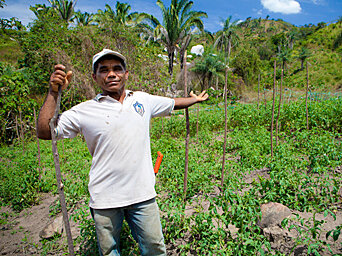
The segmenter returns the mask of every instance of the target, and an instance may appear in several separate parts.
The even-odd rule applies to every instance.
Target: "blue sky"
[[[256,18],[270,16],[269,19],[277,19],[279,18],[298,26],[311,23],[316,24],[320,22],[333,22],[342,15],[342,0],[194,0],[193,10],[202,11],[208,13],[208,18],[203,20],[205,25],[205,29],[210,31],[215,32],[221,29],[222,20],[232,15],[233,20],[244,20],[249,17]],[[29,6],[39,3],[49,5],[48,0],[5,0],[6,6],[0,10],[0,17],[5,18],[16,17],[26,25],[35,18],[33,13],[29,10]],[[123,0],[119,2],[129,3],[132,7],[131,11],[145,12],[155,15],[160,21],[161,15],[159,8],[156,4],[156,0]],[[102,0],[78,0],[75,9],[78,10],[94,13],[99,9],[104,9],[106,2],[114,8],[116,1]],[[166,7],[170,4],[171,0],[164,0]]]

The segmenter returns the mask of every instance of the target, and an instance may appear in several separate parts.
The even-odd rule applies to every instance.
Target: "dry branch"
[[[70,255],[73,256],[75,255],[74,252],[73,242],[71,234],[71,232],[66,205],[64,192],[63,188],[64,186],[62,183],[60,165],[59,160],[59,156],[57,146],[57,140],[55,131],[57,118],[60,108],[61,95],[62,89],[60,85],[59,88],[56,107],[54,115],[49,124],[51,129],[52,149],[56,173],[57,185],[60,200],[63,216],[66,232],[68,244],[69,252]]]

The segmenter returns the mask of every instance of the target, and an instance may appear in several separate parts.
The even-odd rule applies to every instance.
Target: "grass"
[[[184,142],[185,123],[182,111],[178,111],[169,118],[155,118],[151,124],[152,157],[155,162],[159,150],[165,155],[157,177],[156,187],[164,234],[168,247],[176,246],[175,251],[180,255],[192,254],[233,255],[248,255],[261,254],[270,255],[276,252],[271,248],[270,243],[256,224],[260,214],[260,205],[267,202],[279,202],[294,210],[322,213],[325,211],[336,212],[340,199],[338,193],[342,183],[342,178],[334,172],[335,168],[342,165],[341,124],[340,104],[342,99],[331,99],[323,101],[311,101],[310,106],[310,131],[306,130],[303,100],[294,101],[283,105],[281,118],[280,143],[274,148],[274,157],[270,158],[270,143],[269,118],[271,103],[257,111],[255,104],[237,104],[229,108],[229,128],[224,185],[222,192],[218,193],[220,187],[224,108],[220,105],[202,105],[200,111],[198,142],[196,131],[196,108],[190,108],[190,118],[191,138],[190,142],[187,202],[183,204],[183,180],[185,147]],[[21,144],[1,148],[1,202],[18,210],[39,202],[39,193],[45,191],[56,192],[53,162],[50,141],[41,141],[42,161],[42,180],[35,179],[38,166],[36,158],[37,154],[36,142],[25,142],[25,154],[22,153]],[[88,198],[87,184],[91,158],[82,137],[78,136],[74,139],[58,143],[68,209],[79,209],[76,218],[82,231],[77,241],[81,244],[79,255],[92,255],[96,250],[95,228],[87,210]],[[319,251],[327,248],[328,244],[317,236],[313,236],[316,226],[301,227],[301,239],[296,240],[296,246],[307,246],[307,241],[318,246],[309,249]],[[122,250],[132,254],[138,250],[126,226],[123,230],[123,239]],[[262,169],[266,169],[270,178],[255,178],[250,184],[244,178]],[[47,242],[40,249],[42,253],[57,250]],[[195,205],[197,210],[190,216],[185,211],[189,205]],[[28,191],[15,189],[24,181],[28,183]],[[203,211],[200,205],[202,201],[209,202],[208,211]],[[24,196],[31,199],[29,204],[15,200]],[[232,224],[238,231],[235,235],[227,228]],[[55,214],[60,210],[57,204],[51,213]],[[56,248],[63,251],[67,248]],[[17,177],[11,175],[18,173]]]
[[[14,38],[10,36],[5,34],[1,34],[0,45],[0,62],[3,62],[8,63],[13,65],[17,65],[19,59],[23,57],[23,53],[17,40]]]

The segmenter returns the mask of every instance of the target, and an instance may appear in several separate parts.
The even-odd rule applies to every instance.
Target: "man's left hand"
[[[197,96],[197,95],[192,92],[194,91],[191,91],[189,95],[191,96],[189,97],[195,98],[197,102],[201,102],[207,100],[209,96],[206,92],[205,90],[203,91],[202,92],[202,93]]]

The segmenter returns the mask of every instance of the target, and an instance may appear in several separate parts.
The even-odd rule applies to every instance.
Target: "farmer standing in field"
[[[89,175],[90,209],[95,222],[100,254],[105,255],[120,255],[119,244],[120,233],[124,217],[129,224],[133,237],[138,243],[142,255],[166,255],[158,206],[155,199],[156,193],[154,188],[155,180],[151,156],[149,130],[150,121],[152,117],[169,115],[173,109],[181,109],[206,100],[209,96],[204,92],[197,96],[191,92],[189,98],[169,98],[151,95],[143,92],[133,92],[125,89],[125,83],[129,76],[125,57],[119,53],[108,49],[105,49],[93,56],[92,69],[92,77],[103,91],[93,99],[77,105],[61,114],[57,122],[56,134],[58,139],[75,137],[78,133],[82,133],[85,139],[92,158],[92,163]],[[38,136],[42,139],[51,139],[49,123],[55,111],[59,85],[64,90],[70,82],[72,75],[70,71],[66,73],[64,65],[58,64],[50,78],[48,94],[39,114],[38,123]]]

